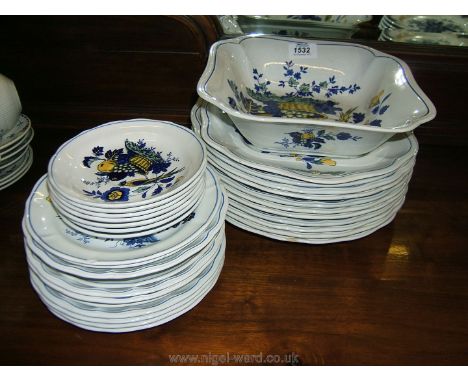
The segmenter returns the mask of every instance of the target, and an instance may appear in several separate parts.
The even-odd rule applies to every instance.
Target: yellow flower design
[[[120,191],[116,190],[108,194],[108,199],[112,201],[121,199],[123,195],[124,194]]]
[[[380,103],[380,97],[384,94],[384,90],[381,90],[378,94],[371,99],[369,106],[369,108],[372,108]]]
[[[315,137],[316,136],[312,133],[303,133],[301,136],[301,137],[303,140],[314,139]]]
[[[112,172],[113,170],[116,166],[116,162],[113,160],[106,160],[100,163],[99,163],[97,167],[98,171],[105,173]]]
[[[321,158],[321,163],[325,165],[332,166],[336,166],[336,161],[330,158],[323,158],[322,160]]]

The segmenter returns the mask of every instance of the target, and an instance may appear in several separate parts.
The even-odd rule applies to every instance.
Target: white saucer
[[[17,142],[22,139],[31,128],[31,122],[29,118],[24,114],[20,114],[20,116],[15,126],[12,130],[0,137],[0,152],[5,151]]]

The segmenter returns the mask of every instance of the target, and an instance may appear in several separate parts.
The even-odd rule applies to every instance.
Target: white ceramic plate
[[[112,232],[119,228],[126,232],[126,229],[136,229],[140,230],[148,228],[156,224],[162,225],[167,222],[175,220],[189,210],[192,210],[196,203],[204,195],[204,189],[200,189],[187,200],[185,200],[181,203],[172,206],[168,211],[152,216],[144,215],[138,220],[130,221],[130,222],[125,219],[113,220],[105,222],[95,221],[93,216],[86,215],[80,217],[78,213],[70,213],[52,196],[51,200],[54,207],[61,216],[74,223],[81,226],[84,226],[92,230],[100,231],[100,229],[108,229]]]
[[[385,203],[390,200],[396,198],[402,194],[406,194],[408,188],[407,183],[399,185],[398,187],[369,202],[363,202],[359,204],[350,205],[346,205],[342,207],[335,207],[327,206],[323,207],[311,206],[295,206],[276,202],[262,198],[260,193],[256,193],[247,188],[242,189],[236,188],[223,182],[230,199],[232,198],[257,209],[263,210],[266,212],[273,211],[280,216],[302,218],[306,219],[313,216],[319,219],[340,219],[352,216],[358,216],[364,214],[369,210],[379,207],[381,203]]]
[[[5,180],[6,180],[10,177],[13,176],[22,169],[30,158],[32,152],[31,148],[28,147],[25,151],[20,154],[11,164],[2,168],[0,168],[0,183]]]
[[[185,198],[193,192],[200,183],[204,181],[205,173],[201,171],[192,182],[182,185],[177,193],[160,200],[152,200],[142,205],[134,206],[123,204],[121,204],[122,208],[118,208],[116,207],[111,209],[104,206],[105,207],[83,205],[75,202],[69,199],[58,191],[51,178],[48,178],[48,187],[56,197],[60,198],[60,200],[71,208],[80,211],[84,211],[88,214],[92,214],[98,216],[124,217],[140,216],[144,212],[149,210],[155,210],[173,203],[178,200]]]
[[[148,263],[142,264],[128,265],[124,267],[109,266],[109,268],[92,266],[87,267],[69,263],[49,252],[32,239],[27,230],[24,235],[25,247],[30,249],[44,263],[60,272],[65,273],[83,280],[94,280],[94,282],[110,284],[111,285],[122,284],[125,280],[129,283],[138,278],[138,279],[158,273],[165,272],[198,254],[204,253],[210,249],[210,243],[220,235],[224,235],[224,223],[210,231],[211,235],[207,234],[197,240],[193,245],[185,247],[171,254]]]
[[[125,319],[120,322],[110,318],[104,319],[89,317],[81,313],[77,314],[72,312],[65,307],[61,300],[56,298],[39,280],[32,278],[32,284],[41,299],[51,312],[60,318],[74,325],[90,330],[108,332],[126,332],[145,329],[159,325],[174,319],[192,308],[200,302],[213,287],[216,283],[222,268],[223,262],[221,261],[207,276],[206,280],[197,287],[189,291],[177,299],[173,299],[172,304],[166,308],[159,311],[144,315],[138,313],[133,317]]]
[[[282,195],[276,195],[260,189],[242,184],[218,173],[219,178],[228,186],[246,194],[261,201],[267,205],[271,203],[279,208],[294,211],[302,209],[309,211],[314,209],[321,210],[325,213],[329,213],[342,212],[349,209],[353,210],[362,208],[362,206],[371,203],[376,202],[392,194],[396,189],[405,187],[409,180],[409,175],[402,179],[388,190],[381,191],[375,194],[356,199],[338,200],[307,200],[294,198]]]
[[[226,217],[226,221],[238,227],[247,231],[267,237],[272,239],[291,242],[296,242],[310,244],[327,244],[355,240],[369,235],[390,223],[395,217],[395,215],[387,219],[387,220],[380,224],[349,236],[338,236],[330,239],[304,238],[299,238],[294,235],[288,235],[288,233],[284,231],[280,232],[272,230],[268,230],[268,227],[256,224],[254,225],[245,222],[243,218],[229,212]]]
[[[222,112],[213,107],[206,107],[199,103],[192,109],[192,124],[200,126],[201,135],[206,144],[223,154],[232,160],[248,167],[285,177],[315,184],[331,185],[344,183],[378,176],[391,172],[416,155],[418,150],[418,144],[414,135],[399,135],[388,141],[371,153],[357,158],[329,158],[332,162],[327,161],[323,164],[312,164],[309,170],[307,165],[310,161],[308,156],[288,155],[273,153],[261,153],[253,149],[236,131],[233,125]],[[198,109],[202,117],[202,125],[197,118]],[[313,157],[319,161],[321,157]],[[329,166],[325,163],[335,163]]]
[[[415,161],[413,157],[407,161],[409,162],[401,163],[401,167],[392,172],[376,178],[368,178],[367,181],[357,185],[349,186],[342,186],[318,187],[314,184],[304,182],[299,185],[292,185],[288,183],[283,183],[274,176],[264,175],[260,176],[256,172],[238,165],[234,162],[221,156],[221,154],[213,155],[209,150],[208,155],[209,163],[223,170],[226,174],[230,174],[233,179],[238,179],[242,182],[246,182],[259,183],[274,190],[302,194],[329,195],[352,194],[359,193],[389,183],[396,178],[409,167],[413,167]]]
[[[6,151],[13,145],[24,137],[28,132],[31,127],[31,122],[29,118],[25,115],[21,114],[16,124],[12,130],[5,134],[0,137],[0,152]]]
[[[72,229],[84,234],[105,240],[113,239],[118,240],[139,239],[137,238],[152,236],[160,233],[180,224],[184,221],[191,218],[194,211],[202,201],[201,198],[180,210],[174,211],[174,215],[170,216],[164,220],[158,221],[156,218],[156,222],[148,225],[138,225],[137,227],[129,228],[96,228],[86,225],[78,224],[67,219],[63,216],[60,217],[64,223]]]
[[[51,158],[48,167],[50,182],[59,194],[81,205],[98,206],[109,208],[120,208],[124,205],[139,206],[144,205],[151,201],[161,200],[179,192],[185,184],[185,186],[197,179],[199,174],[204,172],[206,161],[205,146],[195,134],[186,128],[169,122],[140,119],[112,122],[85,131],[63,144]]]
[[[210,227],[222,224],[227,208],[227,200],[212,170],[208,169],[205,195],[192,220],[173,229],[168,230],[154,238],[148,238],[144,240],[116,241],[104,240],[90,237],[68,229],[58,217],[47,199],[48,195],[44,176],[38,181],[26,203],[25,218],[25,228],[35,240],[50,252],[68,262],[85,266],[100,267],[122,267],[150,262],[175,252],[194,241],[206,235],[215,234],[211,231],[205,231]],[[135,243],[140,245],[135,248]]]
[[[50,296],[54,296],[58,304],[69,312],[86,317],[91,318],[96,321],[121,323],[125,323],[135,319],[138,320],[148,316],[157,314],[185,300],[188,293],[193,292],[204,284],[209,277],[213,275],[213,270],[216,270],[224,260],[224,252],[220,250],[214,261],[209,264],[198,277],[174,291],[163,296],[135,305],[121,306],[123,307],[86,303],[68,297],[47,285],[43,283],[42,284],[49,293]],[[37,275],[33,274],[37,280]]]
[[[4,162],[11,159],[16,157],[25,151],[28,146],[32,140],[34,136],[34,131],[31,127],[23,138],[0,153],[0,161]]]
[[[397,173],[388,178],[386,181],[375,187],[370,186],[369,188],[361,192],[354,192],[334,194],[316,194],[312,192],[300,192],[302,193],[272,187],[264,181],[263,182],[255,181],[253,177],[247,177],[245,174],[242,178],[237,174],[230,173],[227,169],[222,167],[210,160],[210,164],[223,179],[228,178],[234,179],[238,182],[246,186],[253,187],[257,189],[273,195],[284,196],[291,198],[306,200],[323,201],[340,201],[354,199],[359,199],[376,194],[382,191],[388,190],[399,184],[402,178],[406,176],[411,170],[415,162],[411,162]]]
[[[362,216],[340,220],[324,221],[308,221],[296,219],[278,217],[273,214],[253,209],[245,205],[232,200],[230,204],[230,211],[242,216],[253,224],[257,223],[266,225],[270,228],[283,232],[291,232],[300,237],[316,236],[320,238],[325,238],[338,236],[345,232],[349,234],[356,230],[361,230],[362,226],[379,222],[385,217],[396,213],[395,209],[400,208],[406,195],[402,195],[401,197],[389,204],[385,205],[378,211],[369,212],[366,216]]]
[[[27,155],[28,157],[29,145],[26,150],[23,151],[25,152],[20,153],[16,156],[13,158],[8,159],[4,161],[0,161],[0,173],[2,173],[2,170],[9,168],[23,161]]]
[[[196,182],[185,190],[172,198],[168,198],[167,203],[159,203],[154,205],[150,203],[143,208],[141,207],[136,211],[129,209],[125,212],[114,212],[115,210],[109,213],[93,211],[78,207],[63,199],[48,185],[49,194],[54,203],[59,205],[68,212],[73,215],[78,216],[85,214],[85,218],[89,220],[91,219],[96,222],[120,222],[124,221],[128,222],[137,221],[158,216],[168,212],[178,205],[185,202],[196,194],[205,189],[205,177],[201,176],[199,181]]]
[[[158,280],[158,274],[153,275],[155,280],[150,287],[140,288],[130,288],[124,293],[111,293],[104,291],[98,286],[92,289],[88,288],[81,288],[81,286],[71,283],[58,272],[53,273],[53,270],[46,268],[35,256],[32,252],[28,253],[28,263],[30,267],[41,279],[45,283],[57,291],[70,298],[78,301],[99,304],[108,304],[114,307],[119,306],[130,306],[157,298],[173,292],[187,284],[200,275],[205,268],[212,262],[225,245],[224,236],[219,242],[212,246],[211,251],[209,251],[202,256],[195,256],[196,260],[186,267],[182,268],[176,273]]]
[[[159,270],[140,277],[135,277],[130,279],[100,280],[90,279],[79,277],[57,270],[46,263],[42,261],[41,257],[34,252],[31,247],[25,246],[29,261],[37,274],[43,275],[50,278],[52,282],[57,283],[68,290],[88,296],[115,298],[128,298],[148,293],[162,289],[161,287],[166,281],[178,276],[187,271],[199,266],[204,261],[217,253],[219,248],[225,240],[224,229],[209,242],[205,248],[186,259],[180,259],[180,262],[167,269]]]
[[[322,225],[332,225],[339,221],[338,225],[347,219],[362,217],[368,217],[369,214],[380,210],[389,204],[393,203],[405,195],[407,190],[407,186],[398,190],[390,197],[375,203],[371,203],[368,205],[361,205],[359,209],[352,211],[347,211],[340,213],[326,214],[319,210],[306,210],[302,209],[297,212],[286,211],[272,207],[273,206],[263,204],[261,200],[253,201],[246,199],[244,194],[240,194],[236,191],[232,192],[232,188],[226,187],[229,196],[230,202],[236,202],[251,209],[270,214],[279,222],[288,220],[283,219],[293,219],[290,223],[298,225],[299,221],[303,224]]]
[[[20,167],[18,167],[14,173],[11,173],[0,181],[0,191],[10,186],[20,180],[29,170],[33,162],[33,153],[31,148],[29,146],[28,150],[28,154],[26,158]]]

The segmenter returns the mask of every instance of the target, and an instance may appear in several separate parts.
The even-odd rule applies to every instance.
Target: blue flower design
[[[271,90],[271,80],[264,80],[264,75],[256,68],[252,69],[254,83],[252,88],[246,87],[246,94],[243,94],[233,80],[227,79],[228,83],[235,97],[228,97],[229,105],[236,110],[240,110],[255,115],[268,115],[276,117],[323,119],[329,119],[346,122],[370,124],[368,120],[373,120],[371,125],[380,127],[382,120],[369,117],[365,114],[384,115],[391,105],[385,103],[392,93],[385,95],[383,90],[373,97],[367,110],[363,113],[356,107],[350,107],[343,113],[343,107],[337,102],[332,99],[336,96],[346,94],[352,95],[358,92],[361,88],[359,84],[353,83],[345,85],[339,84],[335,75],[329,77],[325,80],[321,81],[316,80],[306,81],[305,76],[310,68],[294,64],[292,60],[285,62],[282,66],[284,70],[282,78],[275,81],[277,88],[285,88],[280,94],[274,94]],[[323,143],[314,140],[313,145]]]
[[[158,242],[159,240],[156,236],[152,235],[147,235],[149,236],[135,237],[137,238],[124,239],[123,242],[124,245],[131,248],[141,248],[149,244]]]
[[[301,131],[291,132],[286,134],[290,137],[288,138],[284,138],[280,141],[274,142],[286,148],[304,147],[316,150],[321,148],[325,144],[329,141],[340,140],[351,140],[356,141],[362,138],[361,137],[352,135],[348,133],[344,132],[340,132],[336,134],[336,135],[330,132],[326,132],[326,130],[322,130],[316,131],[313,129],[304,129]]]
[[[347,140],[351,138],[352,136],[351,134],[343,132],[341,132],[336,135],[336,136],[338,140]]]
[[[101,146],[97,146],[93,148],[92,151],[96,156],[101,156],[103,153],[103,147]]]
[[[365,117],[365,114],[363,113],[353,113],[353,121],[356,125],[357,124],[363,121]]]

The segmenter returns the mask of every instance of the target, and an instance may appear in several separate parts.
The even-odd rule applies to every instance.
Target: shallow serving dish
[[[433,119],[436,114],[435,107],[416,83],[407,65],[399,59],[365,46],[351,43],[305,40],[262,35],[241,37],[216,42],[211,49],[207,66],[198,84],[197,90],[201,97],[227,113],[245,138],[261,149],[311,154],[323,154],[339,156],[357,156],[370,152],[396,133],[411,131],[421,124]]]
[[[62,145],[50,160],[48,168],[49,180],[58,193],[81,205],[90,206],[104,206],[118,209],[124,205],[138,206],[170,197],[197,180],[206,167],[206,155],[204,145],[196,135],[186,128],[169,122],[143,119],[116,121],[85,131]]]

